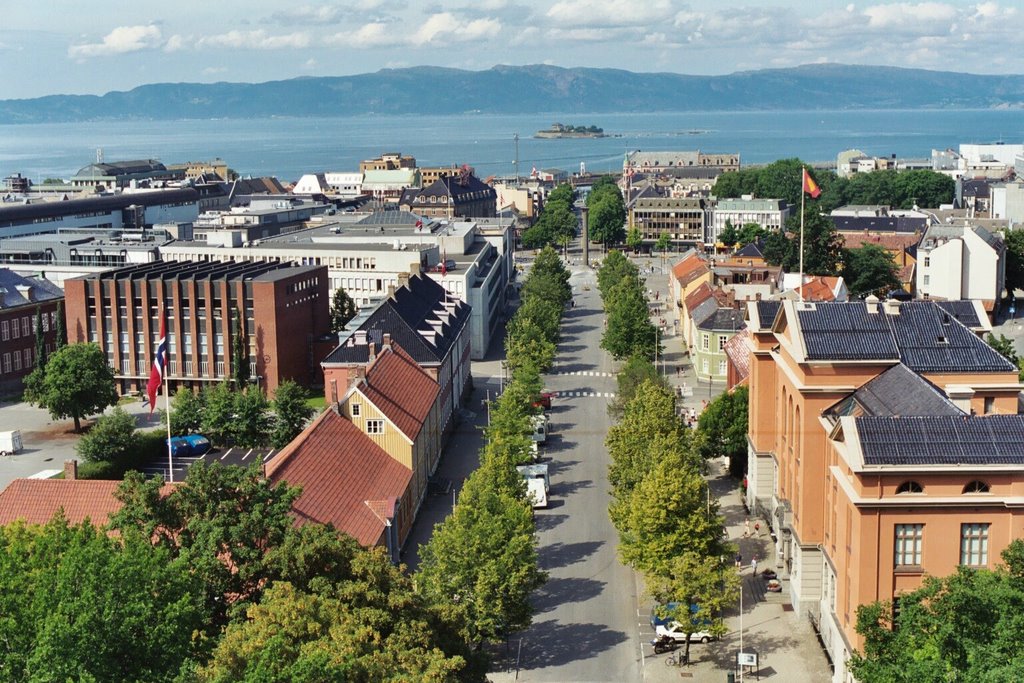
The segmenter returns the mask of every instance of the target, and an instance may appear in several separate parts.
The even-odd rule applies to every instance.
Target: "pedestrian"
[[[743,534],[744,538],[749,537],[750,533],[750,524],[749,519],[746,519],[744,523],[744,532]]]
[[[742,557],[740,553],[737,553],[735,557],[735,567],[740,568],[742,564]]]
[[[756,575],[757,571],[757,564],[758,560],[756,555],[754,555],[751,562],[751,566],[752,574]]]

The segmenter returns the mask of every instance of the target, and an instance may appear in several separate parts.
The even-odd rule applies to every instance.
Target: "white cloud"
[[[497,19],[485,18],[464,21],[447,12],[432,14],[411,33],[390,23],[379,21],[366,24],[351,33],[338,33],[325,39],[326,44],[366,48],[388,46],[403,46],[424,47],[436,44],[479,41],[499,35],[503,26]]]
[[[869,25],[873,28],[903,28],[911,26],[936,28],[943,25],[947,26],[955,20],[958,11],[953,5],[931,2],[926,2],[917,4],[899,3],[884,5],[877,5],[866,8],[863,13],[869,18]]]
[[[250,31],[242,31],[234,30],[221,34],[202,37],[196,42],[196,46],[200,48],[212,47],[221,48],[261,50],[268,50],[305,48],[310,45],[311,39],[308,33],[302,32],[273,36],[262,29]]]
[[[165,52],[173,52],[184,49],[184,38],[180,35],[176,34],[168,38],[163,48]]]
[[[206,67],[202,70],[202,74],[207,76],[225,73],[229,70],[225,67],[214,67]]]
[[[73,45],[68,48],[69,57],[81,59],[91,57],[114,55],[156,48],[161,44],[162,38],[160,28],[153,25],[139,26],[122,26],[114,29],[104,37],[101,42]]]
[[[302,65],[303,70],[311,70],[315,69],[318,65],[318,61],[314,58],[308,58]]]
[[[633,0],[626,2],[619,0],[561,0],[550,7],[546,14],[549,19],[560,24],[556,28],[572,29],[579,27],[600,27],[647,26],[669,20],[676,12],[672,0]]]

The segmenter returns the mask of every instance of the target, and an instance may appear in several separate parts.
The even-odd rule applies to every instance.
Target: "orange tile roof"
[[[873,244],[881,246],[890,251],[897,251],[909,249],[917,245],[923,236],[915,234],[886,234],[855,232],[840,232],[845,247],[850,249],[862,247],[867,244]]]
[[[49,479],[24,479],[13,480],[0,494],[0,525],[5,525],[20,519],[33,524],[45,524],[62,508],[69,522],[76,524],[88,519],[99,527],[107,523],[110,515],[120,510],[122,504],[113,496],[120,482],[111,480]],[[167,495],[175,485],[167,484],[161,490],[162,495]]]
[[[328,409],[267,464],[268,475],[273,483],[284,482],[302,487],[302,492],[291,508],[300,525],[308,522],[331,523],[339,530],[351,535],[366,547],[378,543],[386,526],[382,515],[393,502],[402,498],[410,484],[412,472],[390,456],[347,419]]]
[[[802,298],[806,301],[834,301],[835,297],[832,289],[823,277],[818,276],[813,278],[801,287],[796,288],[797,293],[802,293]]]
[[[749,363],[750,351],[746,341],[750,336],[750,330],[745,328],[732,337],[725,343],[724,350],[730,361],[736,369],[739,380],[737,384],[747,378],[749,374]]]
[[[676,279],[680,285],[685,286],[697,279],[699,277],[710,272],[708,265],[696,252],[693,252],[672,266],[672,274]]]
[[[392,343],[391,348],[385,346],[366,370],[365,382],[358,387],[372,404],[382,412],[411,440],[416,439],[434,404],[440,389],[438,384],[396,344]]]
[[[684,302],[687,310],[692,311],[698,306],[709,299],[713,297],[713,291],[708,283],[703,283],[686,297]]]

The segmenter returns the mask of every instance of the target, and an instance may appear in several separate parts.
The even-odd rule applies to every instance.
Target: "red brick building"
[[[283,379],[292,379],[303,385],[320,385],[321,376],[314,349],[318,342],[329,335],[329,292],[326,266],[299,266],[289,263],[235,262],[166,262],[140,264],[65,281],[68,341],[99,343],[113,368],[122,393],[142,390],[146,384],[159,334],[159,311],[166,311],[169,363],[167,373],[171,393],[180,385],[192,387],[232,377],[232,351],[235,332],[235,318],[239,318],[250,365],[250,377],[271,395]]]
[[[45,279],[21,276],[7,269],[0,269],[0,396],[20,393],[23,388],[23,379],[33,370],[35,363],[36,331],[36,316],[37,308],[42,314],[42,327],[47,353],[55,348],[57,309],[64,295],[59,287]]]

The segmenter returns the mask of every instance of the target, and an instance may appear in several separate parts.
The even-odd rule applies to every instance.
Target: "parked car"
[[[211,442],[205,437],[198,434],[187,435],[189,436],[175,437],[170,438],[171,457],[186,457],[190,456],[197,457],[207,453],[211,448]]]
[[[675,618],[672,616],[659,616],[659,610],[666,612],[672,613],[680,607],[683,603],[673,601],[667,603],[663,606],[657,603],[652,607],[650,621],[652,628],[663,625],[667,625]],[[690,610],[692,614],[696,614],[699,609],[697,604],[690,604]]]
[[[681,643],[686,643],[687,634],[683,631],[680,622],[674,621],[669,624],[657,626],[656,631],[657,636],[671,638]],[[689,640],[693,642],[707,643],[717,638],[713,634],[705,630],[701,630],[689,634]]]
[[[551,409],[552,398],[554,398],[556,394],[552,392],[542,392],[537,400],[532,404],[534,408],[542,408],[545,410]]]

